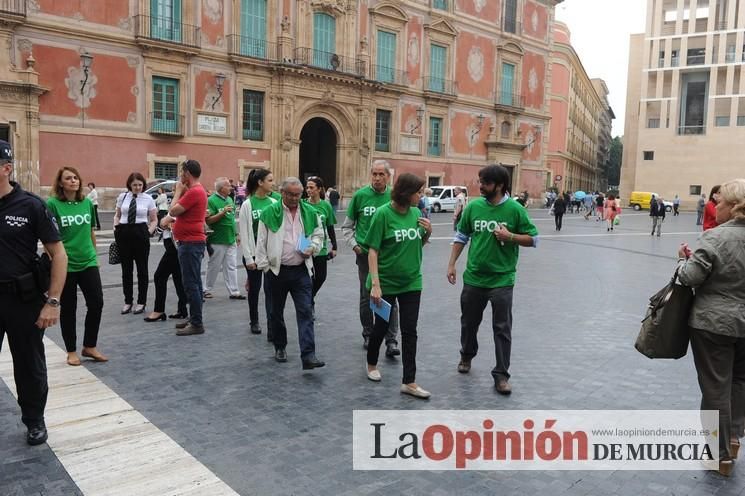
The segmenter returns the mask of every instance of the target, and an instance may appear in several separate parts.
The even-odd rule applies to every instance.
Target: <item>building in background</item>
[[[745,0],[713,0],[706,2],[691,0],[648,0],[646,33],[631,36],[623,163],[621,174],[621,195],[626,198],[634,190],[657,192],[668,200],[679,194],[684,207],[693,208],[702,193],[707,194],[712,186],[743,175],[742,158],[745,154],[745,80],[743,73],[745,57],[742,34],[745,29]]]
[[[602,102],[602,108],[599,120],[599,129],[597,155],[598,174],[596,182],[598,191],[606,191],[617,188],[619,184],[609,184],[608,179],[608,168],[609,164],[612,139],[612,122],[615,116],[608,100],[609,90],[604,80],[594,77],[591,81],[596,91]]]
[[[187,156],[203,163],[207,185],[219,176],[243,178],[249,168],[270,167],[277,177],[318,175],[347,196],[367,181],[369,163],[377,158],[389,159],[397,173],[412,172],[427,177],[428,184],[467,184],[475,195],[477,170],[488,162],[501,162],[512,170],[513,189],[540,196],[550,178],[545,168],[549,112],[547,88],[551,80],[550,56],[555,6],[563,0],[456,1],[452,0],[389,1],[307,0],[103,0],[80,2],[0,0],[0,44],[10,49],[0,51],[0,133],[7,134],[34,182],[48,188],[58,167],[74,164],[86,181],[94,181],[109,202],[131,171],[139,171],[150,179],[175,177],[177,164]]]
[[[601,171],[610,148],[610,122],[608,118],[607,87],[602,80],[590,80],[577,54],[571,44],[569,27],[565,24],[557,21],[554,25],[554,47],[551,58],[552,74],[550,89],[550,111],[552,118],[550,126],[550,135],[547,158],[547,166],[549,179],[559,191],[594,191],[601,188]],[[602,147],[601,140],[606,138],[607,133],[607,152]],[[598,88],[604,93],[599,95]]]

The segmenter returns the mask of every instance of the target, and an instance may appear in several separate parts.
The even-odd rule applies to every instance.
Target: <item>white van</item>
[[[432,190],[432,196],[428,197],[433,212],[449,211],[453,211],[456,203],[456,197],[455,188],[460,187],[466,197],[466,201],[468,201],[468,189],[464,186],[451,186],[433,186],[429,188]]]

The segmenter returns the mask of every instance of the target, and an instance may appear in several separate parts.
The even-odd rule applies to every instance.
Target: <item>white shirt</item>
[[[156,209],[155,203],[151,196],[143,193],[137,195],[136,201],[137,209],[136,223],[148,223],[149,219],[148,218],[149,212]],[[115,206],[121,210],[121,215],[119,220],[119,224],[128,224],[128,216],[129,208],[132,198],[132,193],[128,191],[119,195]]]
[[[297,250],[298,242],[303,232],[303,226],[301,220],[300,209],[299,205],[295,212],[294,218],[289,209],[283,203],[284,218],[282,226],[283,232],[283,242],[281,260],[281,264],[295,266],[303,264],[305,260]]]
[[[97,189],[93,189],[87,194],[87,198],[92,202],[94,206],[98,206],[98,194],[96,190]]]

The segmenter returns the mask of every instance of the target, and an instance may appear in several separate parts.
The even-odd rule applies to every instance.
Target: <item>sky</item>
[[[613,136],[622,136],[624,131],[629,42],[630,34],[644,33],[647,0],[564,0],[556,9],[556,19],[568,24],[571,34],[571,42],[590,78],[603,78],[609,89],[609,101],[616,118],[613,122]]]

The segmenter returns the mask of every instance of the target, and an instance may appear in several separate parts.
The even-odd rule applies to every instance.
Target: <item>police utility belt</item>
[[[51,262],[48,255],[44,254],[40,257],[37,257],[34,262],[32,271],[8,280],[0,280],[0,294],[5,295],[16,295],[22,302],[29,302],[38,301],[43,298],[49,287],[51,268]]]

